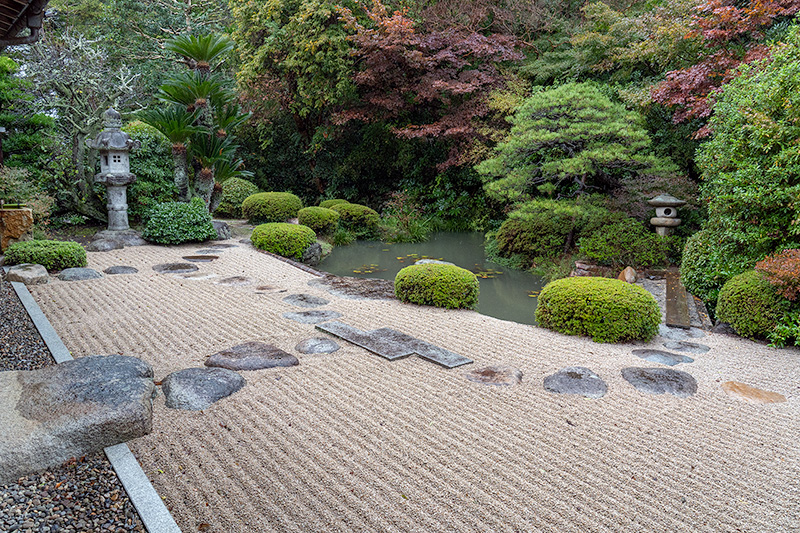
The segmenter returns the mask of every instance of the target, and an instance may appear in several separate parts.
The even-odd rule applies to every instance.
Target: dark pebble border
[[[147,531],[110,463],[103,453],[97,453],[79,459],[75,459],[59,467],[21,478],[15,483],[0,486],[0,531],[5,532],[111,532]],[[0,281],[0,371],[40,369],[56,363],[9,282]]]

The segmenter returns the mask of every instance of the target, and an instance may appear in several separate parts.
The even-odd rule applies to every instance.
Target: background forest
[[[63,224],[105,219],[103,190],[93,183],[96,157],[84,144],[102,128],[102,112],[112,104],[128,122],[124,129],[143,144],[131,161],[139,180],[128,190],[131,216],[141,221],[157,202],[189,198],[177,179],[183,156],[185,178],[213,210],[214,196],[230,178],[246,179],[262,191],[293,191],[309,206],[334,197],[368,205],[416,239],[433,229],[486,231],[488,249],[507,263],[561,276],[576,254],[601,264],[648,266],[682,262],[682,277],[689,290],[713,306],[723,283],[769,256],[799,246],[800,215],[800,36],[794,22],[800,1],[656,0],[637,2],[438,0],[363,3],[349,0],[220,1],[216,0],[51,0],[42,42],[8,49],[0,57],[0,126],[6,127],[0,199],[32,203],[40,223]],[[677,236],[657,239],[646,221],[655,214],[645,200],[665,192],[687,201]],[[207,146],[192,137],[192,126],[215,132]],[[190,83],[210,86],[201,96],[180,92]],[[180,131],[170,110],[191,115]]]

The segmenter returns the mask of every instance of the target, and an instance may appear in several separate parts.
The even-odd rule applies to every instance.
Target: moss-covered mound
[[[357,237],[373,237],[377,235],[380,218],[379,214],[372,209],[364,205],[348,203],[338,203],[329,208],[340,214],[339,224],[342,228],[352,233]]]
[[[783,318],[789,311],[791,302],[776,294],[776,289],[764,277],[762,273],[752,270],[735,276],[726,282],[720,291],[716,308],[717,316],[721,321],[729,323],[739,335],[750,338],[765,338]]]
[[[471,309],[477,305],[479,293],[479,283],[477,277],[472,272],[453,265],[439,264],[422,264],[407,266],[398,272],[395,279],[395,293],[397,298],[404,302],[454,309],[466,308]]]
[[[161,244],[177,244],[187,242],[200,242],[216,238],[217,234],[212,223],[212,218],[203,200],[195,197],[189,203],[175,202],[166,202],[158,204],[151,210],[142,236],[146,240]]]
[[[237,218],[242,216],[242,203],[249,197],[259,192],[258,186],[244,179],[232,177],[222,183],[222,196],[219,205],[215,211],[215,215],[221,217]]]
[[[252,233],[251,240],[255,247],[281,256],[300,261],[304,250],[316,241],[316,234],[311,228],[302,225],[279,222],[277,223],[268,223],[257,226]]]
[[[330,200],[325,200],[321,202],[320,201],[319,207],[326,208],[330,208],[335,205],[347,203],[350,203],[346,200],[342,199],[328,199]]]
[[[82,267],[87,266],[87,257],[85,249],[79,244],[75,242],[46,240],[35,240],[31,241],[22,241],[10,245],[5,252],[5,265],[11,265],[29,263],[42,265],[49,270],[62,270],[67,268]]]
[[[250,196],[245,199],[242,204],[242,216],[247,219],[250,223],[255,224],[274,222],[284,222],[289,219],[297,216],[298,211],[303,207],[301,199],[292,193],[284,192],[262,192]]]
[[[618,342],[632,340],[648,340],[657,334],[661,318],[659,306],[652,295],[642,288],[619,280],[594,277],[573,277],[554,281],[545,286],[539,295],[538,304],[535,315],[538,325],[569,335],[587,335],[597,342]]]
[[[338,212],[332,209],[321,207],[312,207],[302,208],[298,213],[298,220],[299,224],[307,226],[313,230],[319,235],[329,235],[334,232],[338,224],[340,216]]]

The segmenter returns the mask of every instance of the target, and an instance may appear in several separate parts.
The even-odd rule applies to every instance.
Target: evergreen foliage
[[[766,338],[771,334],[777,324],[781,322],[790,310],[790,301],[776,294],[774,287],[765,279],[763,274],[754,270],[749,270],[728,280],[720,291],[716,308],[717,317],[722,321],[729,323],[739,335],[750,338]]]
[[[607,225],[590,235],[580,239],[579,246],[579,253],[586,258],[599,265],[621,268],[626,266],[641,267],[667,266],[671,240],[660,236],[644,227],[642,223],[634,219],[627,218],[615,223]]]
[[[146,240],[160,244],[178,244],[186,242],[201,242],[216,238],[217,234],[211,221],[211,216],[203,201],[198,198],[193,198],[189,203],[177,202],[166,202],[158,204],[151,209],[146,225],[141,235]]]
[[[372,209],[364,205],[348,203],[340,203],[329,207],[340,215],[339,224],[344,230],[352,233],[357,238],[373,238],[377,236],[378,229],[380,221],[380,217],[378,213]]]
[[[312,229],[306,226],[281,222],[274,222],[256,226],[251,237],[252,243],[256,248],[288,258],[300,261],[304,251],[310,246],[316,242],[316,235]]]
[[[237,218],[242,217],[242,203],[249,197],[259,192],[258,187],[249,181],[240,178],[232,177],[222,183],[222,194],[220,202],[215,212],[215,216]]]
[[[258,224],[268,222],[284,222],[289,219],[297,216],[299,210],[303,207],[301,199],[292,193],[284,192],[262,192],[250,196],[245,199],[242,204],[242,216],[248,220],[251,224]]]
[[[451,309],[472,309],[477,306],[479,293],[479,282],[474,273],[454,265],[440,264],[414,264],[401,269],[395,277],[395,293],[398,299],[403,302],[440,307]]]
[[[171,201],[175,198],[177,191],[173,179],[173,166],[171,160],[171,145],[168,139],[156,129],[140,121],[134,121],[123,126],[122,130],[130,135],[131,139],[140,143],[140,147],[130,159],[130,171],[136,175],[136,181],[129,185],[127,191],[128,215],[135,220],[143,220],[147,215],[150,209],[159,203]]]
[[[338,212],[332,209],[321,207],[312,206],[301,209],[297,215],[299,224],[310,227],[317,235],[330,235],[336,230],[340,216]]]
[[[10,265],[29,263],[43,265],[48,271],[56,271],[68,268],[83,267],[87,266],[87,257],[85,249],[78,243],[67,241],[38,240],[22,241],[11,244],[5,251],[5,264]]]

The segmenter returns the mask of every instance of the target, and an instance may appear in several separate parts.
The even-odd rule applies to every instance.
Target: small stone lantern
[[[139,141],[134,141],[120,129],[122,125],[121,116],[115,109],[109,108],[104,114],[104,130],[100,132],[95,140],[87,142],[88,146],[99,151],[100,159],[100,173],[95,175],[95,181],[107,185],[108,230],[103,232],[106,239],[117,233],[130,233],[127,210],[127,202],[126,189],[128,184],[135,182],[136,176],[130,172],[129,151],[140,147]]]
[[[686,202],[678,199],[668,194],[662,194],[648,201],[648,204],[656,208],[656,216],[650,219],[651,225],[655,226],[656,232],[661,236],[669,236],[676,226],[680,225],[681,221],[677,216],[677,208],[686,204]]]

